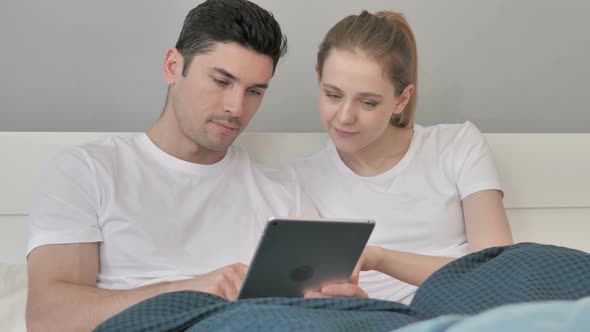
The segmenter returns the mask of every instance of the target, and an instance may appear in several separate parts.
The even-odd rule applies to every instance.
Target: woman
[[[458,257],[489,247],[512,244],[512,236],[502,201],[503,195],[488,146],[479,130],[471,123],[425,127],[414,124],[417,90],[417,55],[415,39],[410,27],[402,15],[392,12],[380,12],[373,14],[364,11],[359,15],[349,16],[336,24],[326,35],[319,49],[316,69],[320,87],[320,113],[322,122],[331,139],[325,148],[316,154],[294,164],[301,182],[323,217],[368,218],[376,220],[376,227],[369,242],[371,246],[361,260],[363,270],[376,270],[361,274],[359,288],[352,284],[326,286],[318,293],[310,292],[306,296],[366,296],[409,303],[417,287],[436,270]]]

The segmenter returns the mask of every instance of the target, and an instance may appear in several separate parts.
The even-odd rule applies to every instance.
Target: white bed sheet
[[[19,332],[26,331],[25,313],[27,294],[27,282],[26,265],[8,264],[0,264],[0,331],[13,332]]]

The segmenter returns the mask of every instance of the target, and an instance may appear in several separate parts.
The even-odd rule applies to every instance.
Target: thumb
[[[354,284],[358,284],[359,280],[360,271],[361,271],[364,261],[364,260],[363,256],[361,256],[358,261],[353,271],[349,280],[350,283]]]

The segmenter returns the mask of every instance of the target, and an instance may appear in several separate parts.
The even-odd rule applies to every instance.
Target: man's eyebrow
[[[240,81],[236,76],[226,70],[222,68],[216,67],[214,67],[213,70],[224,76],[229,79],[235,81]]]
[[[323,83],[323,85],[326,89],[327,88],[337,91],[335,92],[341,92],[343,91],[339,88],[333,85],[327,83]]]
[[[265,83],[258,83],[260,84],[255,84],[251,86],[251,88],[266,89],[267,89],[269,85]]]
[[[216,67],[214,67],[213,70],[218,73],[233,81],[238,82],[241,80],[234,75],[226,70],[222,68]],[[269,85],[266,83],[256,83],[258,84],[254,84],[249,88],[267,89]]]

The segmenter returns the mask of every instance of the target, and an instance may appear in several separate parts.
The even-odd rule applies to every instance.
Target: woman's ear
[[[174,84],[178,80],[182,74],[183,62],[183,58],[179,51],[175,48],[170,48],[166,53],[164,65],[164,77],[166,82],[170,85]]]
[[[394,108],[394,114],[401,114],[409,102],[411,98],[414,91],[414,85],[410,84],[411,85],[406,86],[401,94],[398,98],[397,102]]]

